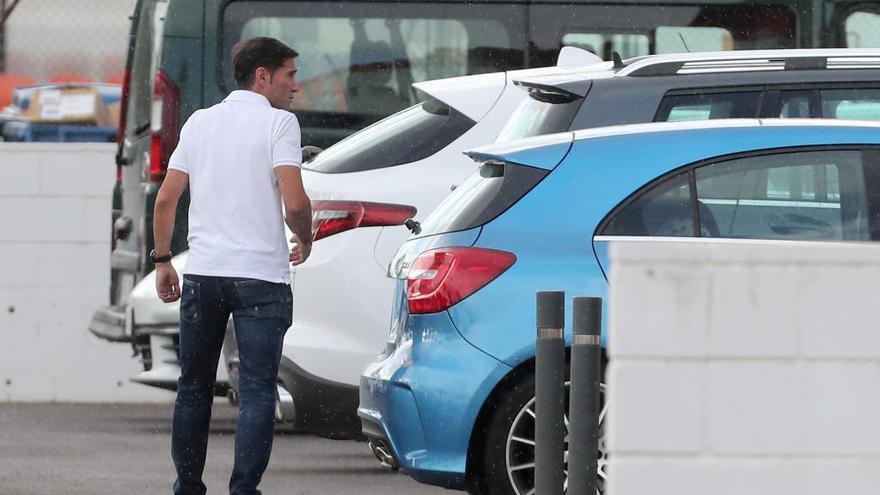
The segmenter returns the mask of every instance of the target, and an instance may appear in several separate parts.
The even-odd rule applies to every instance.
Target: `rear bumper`
[[[419,482],[461,490],[466,487],[468,449],[476,418],[489,393],[510,368],[472,346],[459,335],[446,312],[408,317],[408,333],[390,354],[369,365],[361,376],[359,414],[363,433],[378,445],[384,445],[399,467]]]
[[[134,339],[132,332],[132,311],[130,306],[103,306],[94,312],[88,328],[96,336],[112,342],[132,342]]]

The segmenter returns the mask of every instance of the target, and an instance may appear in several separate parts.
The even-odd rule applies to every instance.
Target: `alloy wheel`
[[[505,447],[505,464],[509,480],[514,492],[518,495],[534,495],[535,491],[534,467],[535,463],[535,398],[533,397],[516,415],[509,430]],[[599,423],[597,485],[598,494],[604,493],[604,487],[606,479],[607,455],[604,426],[607,412],[607,405],[604,399],[606,385],[601,382],[600,387],[601,406],[599,417]],[[568,389],[570,384],[567,380],[565,384],[566,390],[566,398],[564,424],[566,429],[564,450],[565,472],[564,488],[567,492],[568,478],[568,464],[569,450]]]

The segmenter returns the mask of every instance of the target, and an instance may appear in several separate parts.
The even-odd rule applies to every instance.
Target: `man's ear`
[[[258,67],[255,72],[255,83],[259,83],[261,82],[266,83],[270,82],[270,73],[266,68],[262,67]]]

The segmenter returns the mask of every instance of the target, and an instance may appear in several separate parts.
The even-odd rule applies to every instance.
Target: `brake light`
[[[162,70],[158,70],[156,76],[152,106],[152,113],[151,118],[152,132],[150,152],[150,161],[149,180],[156,183],[161,182],[166,173],[168,162],[172,153],[177,145],[179,137],[179,125],[180,93],[179,89],[174,83]]]
[[[433,313],[446,310],[485,286],[504,272],[517,261],[515,255],[508,252],[483,248],[465,247],[433,249],[423,253],[414,261],[407,275],[407,296],[410,314]]]
[[[418,212],[414,206],[355,201],[319,200],[312,202],[312,229],[314,241],[349,230],[362,227],[402,225],[408,219],[412,218]]]

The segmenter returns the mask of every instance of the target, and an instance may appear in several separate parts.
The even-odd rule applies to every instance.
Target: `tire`
[[[534,401],[535,377],[534,372],[530,372],[504,393],[496,405],[495,411],[487,425],[484,436],[478,474],[480,491],[484,495],[522,495],[533,494],[534,486]],[[606,410],[604,402],[604,382],[601,386],[599,457],[599,492],[604,493],[605,469],[607,462],[603,424]],[[568,413],[568,382],[566,382],[566,428]],[[568,438],[566,432],[566,460]]]

